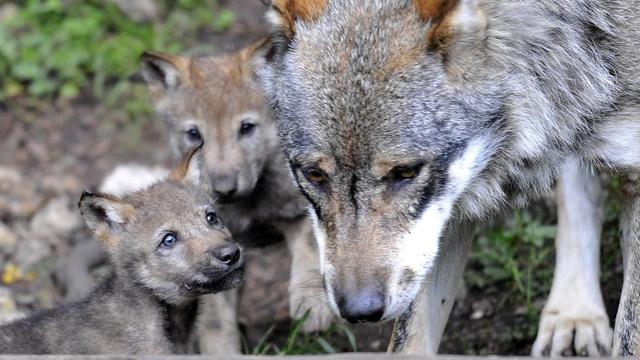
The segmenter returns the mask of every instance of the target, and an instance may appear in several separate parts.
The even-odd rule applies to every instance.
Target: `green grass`
[[[525,210],[517,210],[514,214],[495,226],[481,233],[473,245],[469,260],[469,265],[465,273],[465,279],[468,287],[477,289],[483,296],[497,298],[496,311],[524,312],[524,320],[519,321],[518,329],[511,329],[510,336],[516,336],[510,341],[525,337],[533,338],[536,334],[540,310],[535,304],[548,295],[553,275],[554,251],[554,240],[557,227]]]
[[[154,49],[169,52],[178,52],[197,42],[199,32],[204,30],[221,31],[230,26],[233,21],[233,13],[218,6],[216,0],[163,0],[157,2],[164,16],[156,22],[136,23],[124,16],[117,7],[105,1],[95,0],[28,0],[14,3],[18,6],[16,15],[0,23],[0,101],[23,95],[43,99],[74,98],[86,92],[112,105],[127,97],[127,77],[138,69],[138,57],[143,50]],[[134,112],[140,108],[140,104],[129,105]]]
[[[358,351],[356,339],[354,335],[347,326],[339,324],[333,324],[328,330],[318,333],[306,334],[301,332],[302,327],[309,315],[308,311],[302,318],[294,321],[292,323],[284,345],[278,344],[278,341],[272,337],[275,326],[270,327],[255,347],[249,351],[244,352],[254,355],[276,355],[280,356],[289,355],[322,354],[331,354],[339,351],[330,343],[337,337],[345,337],[350,345],[350,351]]]

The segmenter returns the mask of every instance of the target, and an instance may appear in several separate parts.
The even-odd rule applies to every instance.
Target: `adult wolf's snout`
[[[384,294],[380,291],[376,289],[365,289],[358,291],[352,291],[341,295],[337,295],[337,304],[340,312],[340,316],[351,323],[366,322],[373,322],[380,321],[384,313],[385,304],[384,299]]]

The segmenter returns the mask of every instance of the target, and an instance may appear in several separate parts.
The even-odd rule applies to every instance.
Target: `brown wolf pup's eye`
[[[302,170],[304,175],[307,180],[313,183],[320,184],[324,183],[326,181],[326,177],[324,173],[320,170],[314,167],[313,167]]]
[[[197,128],[192,128],[186,131],[189,140],[196,142],[197,141],[201,141],[202,139],[202,138],[201,134]]]
[[[215,225],[217,222],[218,224],[218,219],[215,213],[213,212],[209,212],[206,214],[206,218],[207,222],[211,225]]]
[[[256,125],[252,123],[248,122],[244,122],[241,124],[240,131],[239,129],[240,134],[245,136],[248,135],[249,135],[254,132]]]

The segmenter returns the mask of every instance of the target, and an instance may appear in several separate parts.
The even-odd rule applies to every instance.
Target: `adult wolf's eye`
[[[172,233],[167,233],[163,238],[161,243],[160,244],[160,248],[167,249],[174,247],[178,240],[176,235]]]
[[[320,170],[314,167],[310,167],[302,170],[303,174],[307,180],[313,183],[317,184],[321,184],[325,182],[326,180],[326,175]]]
[[[209,212],[206,214],[206,218],[207,222],[211,225],[214,225],[218,223],[218,218],[214,212]]]
[[[395,168],[392,172],[392,179],[396,181],[410,179],[412,179],[416,177],[418,173],[417,169],[414,167],[410,167],[400,166],[402,167]]]
[[[189,139],[190,140],[196,142],[194,141],[198,141],[202,140],[202,138],[201,134],[198,129],[194,127],[195,128],[191,128],[186,132]]]
[[[241,135],[246,135],[244,136],[251,134],[255,129],[256,125],[252,123],[248,122],[243,122],[241,125],[240,129],[239,131]]]
[[[396,191],[400,187],[409,183],[419,175],[422,165],[408,166],[400,166],[393,168],[389,174],[389,178],[392,182],[392,186]]]

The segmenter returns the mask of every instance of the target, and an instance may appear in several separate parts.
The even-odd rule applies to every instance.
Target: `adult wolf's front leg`
[[[473,236],[474,224],[453,222],[448,227],[441,241],[442,245],[435,265],[431,274],[425,282],[417,298],[408,311],[396,321],[391,341],[389,347],[389,352],[400,352],[406,354],[431,355],[437,353],[440,341],[450,314],[463,273]]]
[[[599,251],[602,217],[601,185],[599,177],[589,168],[583,167],[577,159],[571,158],[564,166],[556,191],[558,206],[558,232],[556,238],[556,263],[551,292],[541,315],[537,337],[532,349],[532,355],[537,356],[549,355],[553,357],[575,353],[579,355],[602,356],[610,353],[612,332],[604,304],[599,282]]]
[[[290,316],[294,319],[302,318],[308,312],[308,316],[302,328],[304,332],[318,331],[327,329],[335,319],[335,315],[327,303],[325,294],[322,285],[322,276],[320,271],[319,258],[309,220],[305,217],[292,224],[283,225],[288,246],[292,257],[289,288]]]
[[[622,188],[625,200],[620,222],[622,236],[621,240],[622,246],[624,273],[624,280],[622,292],[616,319],[613,349],[614,354],[619,356],[640,355],[640,174],[635,174],[623,180]]]

